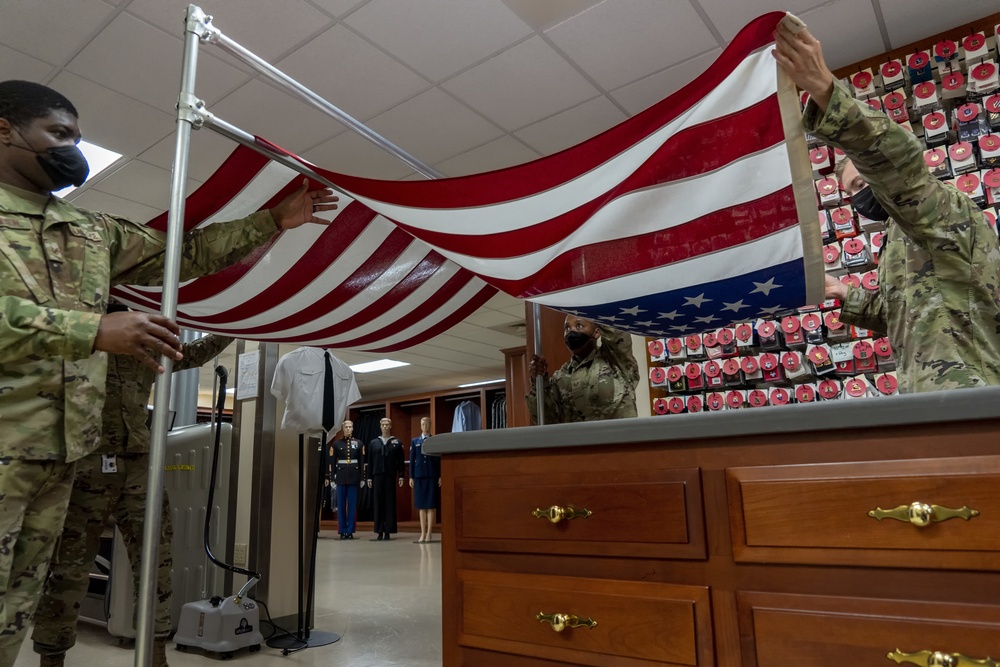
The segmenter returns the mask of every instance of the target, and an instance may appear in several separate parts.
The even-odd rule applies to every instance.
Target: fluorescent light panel
[[[86,141],[80,141],[78,146],[87,159],[90,169],[87,182],[105,170],[120,159],[122,155]],[[52,194],[60,197],[64,197],[76,189],[76,186],[70,186]]]
[[[389,359],[382,359],[380,360],[352,365],[349,367],[356,373],[364,373],[373,372],[410,365],[408,362],[402,362]]]
[[[470,383],[459,385],[459,388],[464,388],[483,385],[504,382],[505,381],[504,377],[499,379],[489,380]]]

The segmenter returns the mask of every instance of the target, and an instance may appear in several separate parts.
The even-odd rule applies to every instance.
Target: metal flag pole
[[[199,42],[215,44],[310,105],[337,120],[430,179],[442,178],[443,174],[420,161],[312,91],[224,35],[211,24],[212,18],[195,5],[189,5],[186,14],[183,65],[177,113],[177,134],[172,175],[164,276],[161,301],[161,314],[172,320],[176,318],[177,296],[185,201],[184,197],[191,129],[204,126],[247,146],[296,171],[336,189],[332,184],[306,165],[274,152],[250,135],[208,113],[203,102],[194,95]],[[172,360],[162,355],[159,361],[166,371],[156,378],[150,461],[142,554],[135,661],[136,667],[145,667],[151,663],[152,621],[154,610],[154,581],[161,523],[160,506],[163,490],[163,478]],[[536,332],[535,351],[540,354],[540,307],[533,303]],[[539,398],[539,423],[544,423],[541,398]],[[538,377],[536,387],[543,386]]]
[[[431,179],[440,178],[444,175],[422,162],[406,151],[392,143],[365,125],[302,84],[285,74],[225,35],[211,23],[212,18],[207,16],[202,28],[203,41],[213,44],[245,63],[304,102],[337,120],[377,146],[395,156],[419,173]],[[310,174],[304,171],[302,165],[284,156],[275,157],[274,153],[255,141],[252,136],[204,112],[205,116],[204,122],[211,129],[240,143],[263,153],[301,173]],[[539,304],[533,302],[532,309],[534,324],[534,354],[541,356],[541,313]],[[536,376],[535,380],[538,423],[544,425],[544,377]],[[310,176],[337,189],[324,179],[316,177],[314,173]]]
[[[140,569],[140,584],[136,633],[135,667],[147,667],[152,664],[152,638],[160,537],[166,439],[168,424],[171,374],[174,359],[161,354],[159,364],[166,370],[156,377],[147,492]],[[190,102],[194,97],[198,52],[200,37],[196,29],[204,14],[197,6],[189,5],[187,12],[179,100],[177,112],[177,133],[171,183],[161,302],[161,315],[171,320],[176,319],[178,289],[185,203],[184,188],[187,178],[190,137],[193,119],[189,111]]]
[[[533,344],[534,354],[540,357],[542,354],[541,331],[541,306],[537,303],[532,303],[533,329]],[[545,378],[541,375],[536,375],[534,379],[536,395],[536,407],[537,421],[538,425],[545,425],[544,402],[544,398]]]

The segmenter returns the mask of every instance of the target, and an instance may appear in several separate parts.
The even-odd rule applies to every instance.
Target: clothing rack
[[[452,401],[463,400],[467,400],[476,398],[480,398],[478,394],[470,394],[470,395],[450,397],[446,397],[444,400],[449,402]]]
[[[385,406],[372,406],[370,407],[358,408],[358,412],[364,413],[369,412],[367,413],[374,412],[380,412],[378,411],[385,412]]]
[[[399,408],[413,407],[426,405],[430,405],[430,400],[421,400],[423,401],[418,401],[406,403],[399,404]]]
[[[441,178],[442,174],[392,143],[320,96],[228,37],[212,24],[213,19],[198,6],[190,3],[185,14],[182,68],[176,111],[177,130],[171,175],[160,314],[173,321],[177,317],[186,187],[189,166],[191,130],[205,127],[317,181],[337,189],[307,165],[270,149],[254,136],[224,121],[208,111],[204,101],[195,96],[199,51],[202,44],[213,44],[250,67],[284,91],[333,118],[399,159],[416,171],[429,178]],[[153,626],[157,557],[161,528],[161,500],[163,496],[166,440],[173,358],[162,353],[158,361],[165,371],[156,377],[148,482],[148,494],[139,571],[140,584],[136,628],[135,666],[144,666],[152,662]],[[541,309],[534,303],[535,352],[540,355],[541,343],[540,335]],[[538,398],[539,423],[544,423],[542,378],[538,375],[535,379]]]

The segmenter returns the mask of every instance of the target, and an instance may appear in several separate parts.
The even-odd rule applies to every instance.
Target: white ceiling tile
[[[188,176],[201,182],[207,180],[236,148],[236,143],[208,129],[202,129],[190,133]],[[176,132],[174,131],[138,156],[142,161],[167,169],[172,169],[176,143]]]
[[[94,186],[96,190],[140,203],[156,209],[161,212],[169,207],[171,171],[133,158],[113,173],[103,178]],[[192,179],[187,179],[186,194],[191,194],[201,182]]]
[[[431,80],[440,81],[507,47],[531,33],[531,29],[499,0],[425,0],[421,2],[400,2],[396,0],[373,0],[344,20],[348,25]]]
[[[520,18],[536,31],[543,31],[575,16],[604,0],[548,0],[541,2],[534,0],[503,0],[506,5]]]
[[[479,116],[470,109],[435,87],[372,119],[367,125],[426,164],[435,164],[492,140],[502,134],[501,130]]]
[[[339,134],[346,129],[342,124],[316,109],[261,81],[253,80],[210,108],[215,115],[249,133],[266,139],[292,152],[299,153]]]
[[[124,12],[117,17],[67,65],[67,70],[145,103],[171,113],[176,104],[179,90],[182,49],[183,41]],[[245,74],[209,55],[201,53],[198,59],[196,94],[210,105],[236,88],[248,78]]]
[[[464,365],[470,365],[480,367],[487,365],[496,365],[499,361],[501,368],[503,356],[498,349],[488,348],[488,352],[496,357],[495,361],[484,357],[481,352],[482,346],[478,346],[473,342],[443,334],[423,344],[420,351],[421,355],[435,360],[435,364],[449,364],[444,368],[450,368],[454,370],[465,370]],[[475,350],[473,353],[467,350]]]
[[[346,132],[302,154],[303,158],[323,168],[352,175],[387,180],[395,180],[410,174],[412,170],[398,158],[378,147],[354,132]]]
[[[138,223],[144,223],[159,215],[162,211],[133,201],[88,188],[77,195],[74,191],[67,199],[77,206],[91,210],[123,217]]]
[[[471,352],[475,351],[487,358],[493,358],[498,350],[524,343],[524,338],[515,336],[501,331],[494,330],[465,321],[454,326],[448,331],[449,335],[462,340],[465,346],[462,350]]]
[[[526,321],[532,317],[530,309],[525,307],[525,304],[521,304],[520,306],[501,309],[502,311],[507,313],[513,317],[520,317]]]
[[[127,156],[132,157],[145,150],[172,130],[176,121],[172,115],[137,101],[63,70],[52,82],[50,86],[71,100],[79,112],[81,129],[86,140]]]
[[[51,65],[38,59],[7,47],[0,44],[0,70],[3,74],[3,80],[17,79],[38,82],[44,82],[55,68]]]
[[[831,0],[784,0],[779,6],[772,0],[741,0],[737,3],[730,0],[696,0],[725,40],[731,40],[744,26],[757,17],[777,9],[799,15],[805,11],[822,4],[829,4]]]
[[[838,0],[833,4],[823,6],[811,11],[803,12],[801,17],[807,24],[811,33],[822,42],[825,61],[829,67],[835,69],[884,52],[884,47],[872,5],[871,0]]]
[[[964,0],[960,2],[940,2],[940,0],[879,0],[892,48],[898,48],[948,30],[953,27],[976,20],[1000,11],[1000,2],[996,0]]]
[[[2,4],[2,20],[0,24],[0,43],[49,63],[60,65],[70,58],[85,45],[90,38],[114,12],[114,8],[98,0],[74,0],[70,2],[62,2],[30,0],[4,0]]]
[[[394,106],[428,87],[427,82],[409,69],[344,27],[338,25],[317,37],[277,64],[282,71],[355,118],[365,120]]]
[[[488,60],[444,83],[443,87],[483,114],[509,130],[520,128],[598,95],[599,91],[541,38],[536,36]]]
[[[549,155],[587,140],[625,120],[625,114],[606,97],[602,96],[518,131],[516,135],[541,153]]]
[[[498,292],[487,301],[481,308],[486,309],[500,310],[507,308],[516,307],[521,308],[521,318],[523,321],[523,300],[512,296],[502,292]]]
[[[706,71],[722,52],[722,49],[717,48],[682,63],[656,73],[615,90],[611,93],[612,97],[633,115],[664,99],[684,86]]]
[[[719,45],[689,2],[654,0],[630,0],[626,2],[605,2],[549,30],[544,34],[606,90],[611,90],[675,64]]]
[[[446,176],[458,176],[486,172],[530,161],[539,157],[538,153],[509,135],[505,135],[496,140],[438,164],[436,168]]]
[[[520,318],[513,317],[507,313],[490,308],[482,308],[470,316],[463,320],[468,323],[487,328],[494,327],[510,326],[518,324],[524,324],[523,312]]]
[[[343,16],[368,0],[312,0],[312,3],[330,14],[339,18]]]
[[[222,31],[224,35],[269,62],[296,46],[305,38],[332,23],[331,19],[304,0],[271,0],[254,2],[250,11],[245,0],[210,0],[199,4],[205,12],[213,17],[213,25]],[[170,34],[181,35],[183,30],[183,19],[190,0],[132,0],[126,11],[152,23]],[[209,54],[216,48],[208,46]]]

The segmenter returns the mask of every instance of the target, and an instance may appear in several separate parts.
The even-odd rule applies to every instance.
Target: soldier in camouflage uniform
[[[109,355],[102,429],[102,445],[93,453],[78,461],[75,480],[64,527],[37,610],[32,637],[35,652],[41,654],[41,667],[62,667],[65,652],[75,644],[77,622],[89,582],[89,575],[108,518],[114,519],[122,534],[132,566],[135,594],[139,591],[137,563],[141,552],[151,436],[147,426],[149,398],[156,374],[130,355]],[[168,497],[164,491],[162,528],[159,553],[153,663],[155,667],[166,665],[165,642],[172,629],[171,609],[172,531]],[[183,346],[184,359],[173,366],[176,371],[200,367],[223,351],[234,339],[212,335]],[[111,304],[109,311],[125,308]]]
[[[979,208],[965,195],[934,177],[924,163],[922,144],[901,126],[856,99],[834,77],[823,61],[820,43],[806,30],[795,34],[782,24],[776,33],[776,59],[811,98],[805,112],[805,128],[828,143],[842,148],[852,160],[843,166],[842,184],[857,208],[877,219],[891,217],[879,263],[879,291],[872,293],[827,277],[827,296],[843,301],[841,320],[887,334],[897,353],[900,392],[914,392],[1000,384],[1000,249]]]
[[[621,332],[572,315],[567,315],[564,322],[564,339],[573,356],[545,383],[544,407],[546,423],[564,423],[633,417],[637,416],[635,389],[639,381],[638,364],[631,350],[631,337]],[[532,381],[531,388],[525,398],[533,422],[537,423],[537,405],[534,381],[536,375],[547,376],[547,363],[544,357],[534,356],[529,365],[529,377]]]
[[[88,165],[76,145],[81,136],[73,103],[51,89],[25,81],[0,82],[0,624],[0,667],[12,667],[38,600],[71,493],[75,463],[99,446],[108,352],[135,355],[147,366],[159,371],[158,354],[181,358],[177,324],[160,316],[133,312],[105,314],[110,285],[121,283],[151,284],[161,279],[165,234],[114,216],[82,210],[49,193],[86,179]],[[280,230],[321,221],[314,214],[335,208],[334,197],[326,190],[308,192],[305,184],[274,208],[238,221],[210,225],[186,235],[181,258],[181,280],[209,273],[236,262]]]

